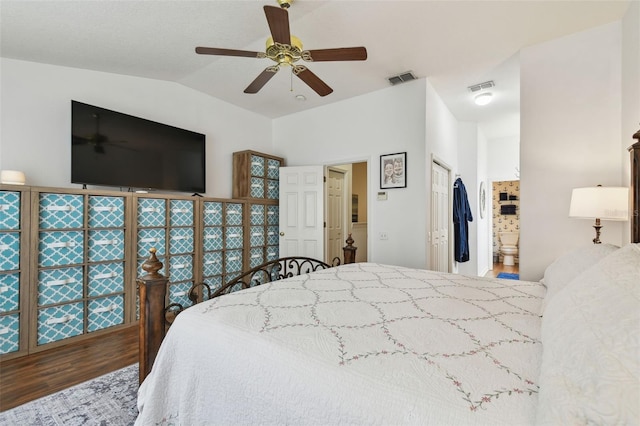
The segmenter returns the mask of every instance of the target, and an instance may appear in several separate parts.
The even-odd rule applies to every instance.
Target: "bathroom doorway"
[[[520,219],[520,180],[492,181],[492,232],[493,270],[490,272],[492,276],[496,276],[501,272],[519,274],[519,252],[517,249],[513,254],[513,263],[508,257],[505,263],[505,255],[501,249],[502,245],[500,234],[502,233],[513,238],[517,233],[518,239],[515,247],[519,248]],[[511,255],[510,251],[507,256]]]

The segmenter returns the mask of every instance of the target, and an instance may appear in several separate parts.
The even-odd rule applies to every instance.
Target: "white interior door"
[[[449,226],[450,222],[449,189],[450,171],[435,162],[432,162],[431,220],[430,239],[431,243],[430,252],[430,269],[442,272],[450,272]]]
[[[327,195],[327,215],[326,219],[327,227],[327,255],[325,260],[328,264],[336,257],[342,259],[342,248],[346,239],[345,232],[345,226],[346,222],[345,217],[346,202],[345,195],[345,171],[332,168],[328,168],[326,187]]]
[[[280,257],[295,256],[304,256],[321,260],[324,256],[324,181],[323,166],[280,167],[279,190],[280,201],[279,216],[280,239],[279,248]]]

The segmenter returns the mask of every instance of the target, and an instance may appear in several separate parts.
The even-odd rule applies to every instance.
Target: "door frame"
[[[371,196],[372,169],[373,159],[372,155],[365,157],[359,157],[329,162],[321,163],[325,169],[325,173],[329,168],[347,164],[362,163],[367,163],[367,203],[366,207],[367,215],[367,244],[367,260],[371,258],[371,236],[372,222],[371,207],[372,203]],[[347,198],[345,205],[346,211],[345,219],[347,222],[345,230],[347,237],[351,229],[351,196],[352,194],[350,184],[348,190],[345,185],[346,196]],[[326,226],[324,231],[325,245],[325,259],[327,254],[327,230]],[[326,220],[327,192],[325,187],[324,195],[325,217]],[[352,171],[348,171],[345,175],[345,179],[351,180],[352,176]],[[354,241],[354,245],[358,248],[358,241]]]
[[[324,224],[324,258],[327,263],[331,263],[333,259],[328,258],[329,246],[328,242],[329,228],[327,225],[328,211],[329,206],[328,193],[326,184],[330,171],[343,174],[344,184],[342,188],[342,196],[344,201],[343,206],[342,219],[342,228],[344,232],[343,236],[346,241],[346,239],[350,229],[350,213],[347,218],[347,214],[351,211],[352,204],[351,197],[352,192],[350,187],[347,187],[346,182],[352,180],[352,171],[335,166],[324,166],[325,185],[324,192]],[[342,259],[342,252],[337,255]],[[344,163],[348,165],[353,163]]]
[[[429,203],[431,203],[433,166],[434,163],[446,170],[448,175],[448,219],[448,238],[447,238],[449,258],[448,265],[448,272],[452,272],[454,267],[453,258],[454,260],[454,246],[453,239],[454,235],[452,215],[453,211],[452,201],[454,176],[452,172],[453,170],[451,166],[436,155],[431,153],[431,160],[429,170],[429,196],[428,194]],[[427,244],[429,256],[427,260],[427,264],[431,268],[432,257],[431,256],[431,236]],[[430,236],[433,228],[433,218],[430,216],[429,225],[429,234]],[[432,206],[430,206],[430,212]]]

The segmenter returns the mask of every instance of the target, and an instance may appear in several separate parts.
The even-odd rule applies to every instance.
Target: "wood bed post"
[[[139,383],[142,383],[151,370],[152,366],[165,334],[165,299],[168,279],[158,272],[164,265],[156,258],[156,249],[152,247],[150,257],[143,263],[142,268],[148,273],[136,280],[139,292],[140,311],[139,328]]]
[[[354,241],[350,232],[348,235],[347,241],[346,239],[347,246],[343,247],[344,259],[344,264],[348,264],[355,263],[355,260],[357,247],[353,246]]]

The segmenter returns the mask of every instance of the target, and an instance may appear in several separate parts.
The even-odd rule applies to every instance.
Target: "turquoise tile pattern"
[[[65,229],[82,228],[84,224],[83,222],[84,214],[84,198],[82,195],[64,194],[55,194],[41,193],[39,207],[40,212],[39,217],[41,229]]]
[[[20,309],[19,308],[20,272],[16,272],[12,273],[0,274],[0,313],[4,313]]]
[[[19,351],[19,334],[20,326],[18,313],[8,315],[0,316],[0,354],[4,354]]]
[[[123,295],[114,295],[112,296],[89,300],[88,305],[87,331],[92,332],[114,326],[119,325],[124,323],[124,299]]]
[[[83,333],[84,315],[83,302],[69,304],[40,309],[38,312],[38,329],[37,344],[41,345],[80,335]]]
[[[20,228],[20,192],[10,191],[0,191],[0,230],[16,230]]]
[[[81,300],[83,297],[83,267],[71,267],[73,268],[50,269],[40,270],[38,274],[38,305],[43,306],[66,302]]]

